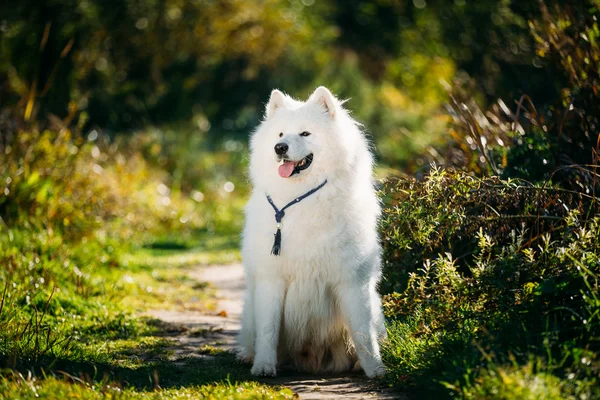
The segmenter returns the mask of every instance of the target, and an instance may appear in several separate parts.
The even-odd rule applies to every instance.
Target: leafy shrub
[[[386,268],[386,291],[402,289],[392,285],[406,281],[407,271],[412,271],[421,266],[423,260],[434,258],[441,254],[449,253],[463,273],[470,273],[468,266],[473,261],[478,241],[477,237],[481,232],[492,237],[494,244],[502,247],[514,242],[517,232],[526,238],[526,247],[535,248],[541,243],[545,234],[550,234],[552,239],[558,238],[571,220],[577,215],[585,217],[597,210],[597,206],[588,195],[553,187],[537,186],[521,180],[503,181],[495,177],[483,179],[467,174],[439,169],[435,169],[421,182],[413,178],[390,178],[384,182],[382,193],[385,206],[383,217],[383,230],[384,257]]]
[[[166,175],[149,168],[141,154],[132,151],[126,156],[116,148],[107,144],[87,142],[81,137],[74,137],[67,129],[57,133],[49,131],[41,133],[20,132],[0,145],[0,181],[3,187],[3,195],[0,199],[0,215],[8,227],[21,227],[48,230],[51,235],[54,231],[70,240],[79,240],[86,236],[106,236],[109,229],[112,238],[130,239],[141,233],[183,227],[179,219],[185,218],[192,225],[200,223],[194,208],[194,203],[178,195],[172,196],[169,189],[162,182],[166,181]]]
[[[600,272],[600,225],[597,174],[600,139],[598,135],[598,63],[600,59],[595,1],[565,5],[539,5],[541,12],[528,23],[546,70],[556,77],[554,94],[535,101],[523,94],[513,109],[500,100],[485,112],[471,97],[476,91],[471,80],[460,77],[449,91],[452,122],[449,137],[431,148],[427,157],[435,166],[423,180],[390,178],[384,183],[382,193],[385,204],[382,225],[384,256],[384,302],[386,315],[393,320],[384,355],[391,370],[390,379],[396,383],[412,384],[440,395],[458,394],[465,398],[598,398],[600,311],[598,276]],[[437,169],[435,165],[466,168],[475,175]],[[432,379],[441,385],[430,386]],[[500,177],[478,178],[492,174]]]
[[[600,367],[591,354],[598,350],[597,338],[600,333],[598,281],[600,270],[600,203],[591,196],[553,187],[535,186],[519,180],[482,179],[462,173],[435,169],[421,182],[411,179],[388,179],[382,189],[385,205],[382,223],[382,238],[384,250],[384,303],[386,316],[399,321],[391,327],[391,340],[386,353],[396,379],[401,381],[409,375],[414,382],[422,384],[424,378],[452,382],[457,388],[470,381],[489,365],[507,363],[511,353],[518,362],[526,363],[531,355],[545,359],[556,376],[564,377],[570,367],[578,377],[584,373],[578,366],[582,357],[591,361],[594,372]],[[596,379],[585,375],[586,382]]]

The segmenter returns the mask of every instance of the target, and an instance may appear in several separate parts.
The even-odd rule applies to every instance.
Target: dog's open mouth
[[[313,158],[313,154],[311,153],[299,161],[286,160],[282,160],[283,162],[279,167],[278,171],[280,176],[284,178],[288,178],[294,175],[294,174],[298,174],[302,171],[306,169],[311,165]]]

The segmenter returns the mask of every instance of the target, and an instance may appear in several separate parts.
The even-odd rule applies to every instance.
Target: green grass
[[[464,388],[451,384],[444,384],[450,389],[460,393],[465,399],[506,399],[535,400],[539,399],[556,400],[592,399],[598,397],[597,390],[589,380],[577,379],[574,373],[564,376],[557,376],[556,371],[542,364],[539,359],[535,359],[525,364],[521,365],[514,363],[503,366],[492,365],[481,373],[474,381],[468,383]]]
[[[16,369],[4,374],[0,386],[0,397],[5,396],[12,398],[17,393],[24,398],[39,396],[49,398],[60,398],[68,393],[85,398],[97,398],[107,393],[118,398],[138,398],[145,397],[167,399],[189,396],[196,398],[213,395],[215,399],[232,397],[237,399],[254,398],[291,398],[292,394],[288,389],[256,383],[250,375],[248,366],[238,363],[231,353],[208,346],[198,349],[201,356],[177,357],[171,349],[172,344],[167,335],[179,328],[158,324],[139,336],[91,344],[85,348],[83,357],[76,359],[69,358],[52,360],[51,365],[41,364],[34,368],[23,370]],[[153,326],[152,321],[145,320],[147,328]]]
[[[232,354],[208,346],[198,349],[199,358],[178,356],[174,350],[173,334],[211,339],[211,330],[190,330],[182,326],[167,324],[147,316],[152,309],[169,309],[205,312],[214,308],[214,293],[209,284],[189,278],[190,267],[238,261],[239,208],[243,200],[243,184],[236,181],[236,193],[224,192],[221,156],[216,156],[202,169],[204,198],[167,187],[170,177],[145,160],[140,150],[132,147],[122,152],[116,147],[87,142],[65,130],[60,133],[19,133],[0,154],[0,181],[7,185],[0,200],[0,390],[0,398],[241,398],[291,398],[290,390],[263,385],[252,381],[247,366],[236,363]]]
[[[187,277],[188,268],[197,264],[237,260],[235,237],[216,238],[202,233],[186,241],[184,250],[153,249],[149,246],[139,248],[103,263],[92,262],[107,255],[98,248],[88,257],[83,250],[72,246],[64,248],[43,236],[29,235],[22,232],[0,242],[2,249],[8,251],[6,260],[13,260],[14,269],[4,272],[8,278],[0,312],[0,371],[0,398],[64,398],[71,396],[94,399],[109,396],[117,398],[204,398],[291,398],[292,392],[283,388],[276,388],[253,382],[248,366],[237,363],[232,354],[207,345],[198,350],[202,357],[176,357],[170,337],[175,334],[209,338],[212,332],[204,330],[189,330],[185,327],[166,324],[142,315],[150,308],[168,308],[207,311],[213,306],[212,288]],[[81,257],[93,263],[73,274],[66,268]],[[54,258],[34,260],[53,246],[57,245]],[[29,259],[37,266],[34,280],[23,278],[31,275]]]
[[[232,382],[228,378],[216,384],[202,385],[192,385],[187,387],[167,388],[158,387],[154,389],[140,390],[130,387],[121,388],[117,383],[103,382],[90,383],[75,377],[67,377],[63,379],[53,377],[41,379],[18,375],[12,378],[0,378],[0,393],[10,393],[10,398],[14,400],[47,398],[60,399],[72,398],[89,399],[196,399],[204,398],[219,399],[292,399],[294,394],[288,389],[282,388],[273,388],[254,382]]]

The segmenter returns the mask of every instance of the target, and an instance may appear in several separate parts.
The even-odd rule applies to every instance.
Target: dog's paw
[[[251,370],[252,375],[257,376],[276,376],[276,364],[266,361],[255,361],[253,366]]]
[[[253,363],[254,356],[253,352],[242,349],[236,353],[236,359],[242,363],[251,364]]]
[[[387,371],[385,367],[382,363],[378,363],[371,367],[367,368],[362,367],[364,371],[368,378],[379,378],[385,376],[385,375]]]

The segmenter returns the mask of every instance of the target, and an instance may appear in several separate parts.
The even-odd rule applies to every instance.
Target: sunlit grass
[[[69,395],[91,398],[104,396],[170,398],[185,396],[198,397],[210,394],[246,398],[278,391],[251,384],[229,385],[229,374],[237,380],[248,380],[247,368],[237,368],[231,355],[214,352],[211,360],[183,359],[174,356],[172,335],[196,335],[184,327],[165,324],[146,316],[153,309],[169,309],[205,312],[214,308],[214,292],[208,284],[189,277],[193,267],[215,263],[227,263],[239,260],[236,219],[242,201],[243,187],[241,182],[235,194],[222,191],[218,162],[202,170],[205,178],[204,200],[167,188],[168,176],[145,161],[135,148],[125,158],[116,147],[109,148],[72,137],[69,132],[60,133],[26,134],[15,138],[10,151],[1,153],[0,180],[10,184],[0,202],[2,217],[0,221],[0,336],[0,398],[36,397],[63,398]],[[227,200],[226,204],[214,204],[214,198]],[[19,169],[25,154],[24,173]],[[157,392],[158,382],[166,390]]]
[[[77,377],[73,377],[69,379],[61,379],[54,377],[43,379],[19,375],[12,378],[0,378],[0,394],[10,394],[10,398],[23,400],[44,398],[63,399],[71,398],[88,399],[177,399],[203,398],[220,399],[293,399],[293,394],[289,389],[273,387],[255,382],[232,382],[228,380],[214,384],[196,385],[185,387],[163,389],[159,387],[154,389],[140,390],[130,387],[122,388],[118,383],[104,382],[87,382]]]
[[[522,365],[515,364],[499,365],[492,364],[481,373],[473,382],[469,382],[463,387],[447,383],[444,385],[452,390],[460,393],[466,399],[491,399],[489,398],[512,400],[536,400],[540,399],[551,400],[593,399],[598,397],[597,389],[594,388],[595,384],[592,379],[583,380],[572,373],[562,374],[544,365],[541,360],[537,359]]]
[[[0,374],[0,398],[65,398],[69,396],[83,398],[202,398],[206,397],[242,399],[253,398],[291,398],[291,391],[252,382],[248,367],[237,363],[232,354],[207,344],[199,349],[196,357],[181,357],[174,353],[171,334],[210,338],[210,331],[188,329],[182,326],[169,325],[141,315],[152,308],[205,311],[213,307],[213,292],[209,285],[189,277],[190,269],[198,264],[238,260],[236,236],[222,237],[204,236],[200,234],[176,249],[143,247],[120,253],[104,263],[91,264],[63,277],[63,269],[76,261],[102,259],[105,255],[101,248],[87,247],[85,255],[80,248],[69,247],[58,251],[52,260],[40,259],[38,276],[46,277],[28,290],[16,284],[17,277],[28,273],[29,257],[35,262],[37,251],[19,253],[23,258],[11,274],[0,315],[0,351],[3,370]],[[42,239],[26,235],[25,240],[42,240],[38,245],[51,246]],[[9,239],[2,244],[6,248],[12,243]],[[153,243],[166,243],[164,239]]]

